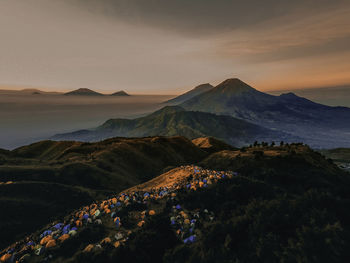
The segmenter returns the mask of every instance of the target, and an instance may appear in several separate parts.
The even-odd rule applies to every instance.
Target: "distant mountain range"
[[[90,89],[84,88],[79,88],[79,89],[65,93],[64,94],[64,95],[71,96],[103,96],[103,94],[96,92]]]
[[[184,136],[190,139],[206,136],[211,136],[222,140],[232,145],[237,146],[247,145],[256,141],[291,140],[292,136],[281,132],[262,127],[234,117],[203,112],[187,111],[181,107],[177,106],[167,106],[145,117],[134,119],[111,119],[95,129],[87,130],[80,130],[75,132],[55,135],[50,139],[57,140],[99,141],[107,138],[116,137],[127,137],[164,136],[173,136],[177,135]],[[297,140],[296,136],[292,139]]]
[[[174,105],[176,105],[184,102],[196,96],[212,89],[213,87],[211,84],[207,83],[206,84],[202,84],[187,92],[183,94],[165,102],[165,104]]]
[[[111,96],[131,96],[124,91],[119,91],[117,92],[116,92],[110,95]]]
[[[302,141],[316,148],[350,147],[350,109],[345,107],[331,107],[316,103],[291,93],[274,96],[258,91],[242,81],[236,78],[229,79],[214,87],[209,84],[204,84],[174,99],[164,102],[170,104],[175,104],[179,106],[168,106],[156,112],[145,117],[132,120],[126,119],[113,119],[109,120],[99,127],[89,130],[82,130],[71,133],[55,135],[52,139],[62,140],[98,141],[107,138],[118,136],[134,137],[162,135],[166,136],[181,135],[193,139],[198,137],[209,136],[215,137],[235,146],[240,146],[252,143],[256,140],[261,141]]]
[[[0,94],[11,94],[28,95],[39,95],[43,94],[48,95],[57,95],[62,94],[61,92],[49,91],[44,91],[39,89],[31,88],[27,88],[25,89],[19,90],[1,89],[0,90]]]
[[[330,106],[341,106],[350,107],[350,84],[347,85],[322,87],[318,88],[313,87],[313,88],[294,89],[288,90],[294,93],[299,96],[307,98],[315,102],[323,104]],[[274,90],[267,93],[274,95],[279,95],[284,91],[278,90]]]
[[[76,90],[70,92],[64,93],[64,95],[68,96],[109,96],[107,95],[100,93],[97,92],[90,89],[84,88],[80,88]],[[131,96],[124,91],[119,91],[114,93],[113,93],[109,95],[110,96]]]
[[[296,96],[294,93],[289,93],[278,96],[271,95],[258,91],[247,84],[238,79],[228,79],[212,89],[184,102],[179,105],[187,110],[194,111],[200,111],[223,115],[228,115],[254,123],[261,126],[275,130],[279,130],[302,138],[306,142],[315,147],[332,147],[345,145],[349,146],[350,118],[350,109],[345,107],[332,107],[318,104],[304,98]]]
[[[34,95],[39,95],[43,94],[48,95],[55,95],[76,96],[132,96],[123,90],[115,92],[111,94],[103,94],[87,88],[80,88],[66,93],[53,91],[43,91],[38,89],[32,88],[28,88],[26,89],[18,90],[14,90],[0,89],[0,94],[13,94]]]

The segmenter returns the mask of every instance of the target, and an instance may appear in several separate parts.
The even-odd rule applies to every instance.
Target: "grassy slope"
[[[216,166],[222,169],[231,169],[239,171],[239,175],[230,180],[224,180],[207,188],[196,191],[182,191],[178,193],[176,203],[180,203],[186,210],[207,209],[215,213],[215,221],[199,226],[202,230],[197,242],[192,245],[184,245],[176,236],[169,223],[171,204],[160,201],[153,203],[158,215],[146,219],[146,224],[143,228],[134,230],[126,244],[120,248],[106,247],[102,250],[87,254],[80,252],[87,244],[97,242],[110,235],[112,226],[104,225],[97,229],[93,227],[84,230],[60,248],[51,251],[58,262],[113,262],[117,261],[140,262],[341,262],[346,262],[350,255],[350,215],[348,208],[350,201],[350,176],[320,155],[306,147],[293,145],[282,147],[259,147],[249,148],[242,151],[223,151],[212,155],[202,162],[203,166],[212,168]],[[136,221],[130,212],[134,210],[139,212],[148,208],[132,206],[120,214],[123,224]]]
[[[0,151],[0,182],[15,181],[14,185],[0,185],[0,211],[5,211],[7,217],[0,216],[0,247],[4,246],[19,237],[41,225],[46,223],[53,218],[81,205],[89,203],[94,199],[102,198],[112,191],[116,192],[153,178],[171,167],[198,162],[209,154],[194,145],[187,139],[180,137],[165,138],[159,137],[152,138],[138,138],[134,139],[116,138],[96,143],[64,142],[44,141],[10,151]],[[14,220],[7,220],[14,216]]]
[[[321,153],[327,157],[333,159],[334,161],[341,162],[350,162],[350,149],[348,148],[335,148],[337,149],[324,150],[320,150],[320,154]]]
[[[175,136],[177,135],[184,136],[190,139],[207,136],[214,137],[236,146],[247,145],[257,140],[262,141],[269,141],[273,140],[278,141],[287,139],[285,134],[270,130],[248,122],[228,116],[218,116],[214,114],[199,112],[186,111],[182,108],[177,106],[168,106],[148,116],[132,120],[120,119],[111,119],[95,130],[82,132],[76,132],[64,135],[57,135],[54,139],[60,139],[64,138],[88,141],[95,141],[110,137],[117,136],[137,137],[161,135],[164,136]]]

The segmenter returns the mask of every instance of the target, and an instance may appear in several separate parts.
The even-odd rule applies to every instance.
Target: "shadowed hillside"
[[[213,87],[211,84],[207,83],[206,84],[202,84],[187,92],[163,103],[173,105],[177,105],[182,103],[196,96],[212,89]]]
[[[97,143],[65,142],[44,141],[10,151],[0,150],[0,211],[6,211],[6,215],[0,217],[0,248],[24,234],[32,231],[40,225],[55,217],[72,209],[97,199],[104,197],[109,193],[121,190],[151,179],[166,170],[180,165],[197,163],[209,154],[182,137],[153,137],[151,138],[137,138],[133,139],[119,138],[111,139]],[[4,184],[10,181],[14,183]]]
[[[350,201],[349,189],[350,185],[350,174],[343,171],[320,154],[301,144],[295,144],[271,147],[265,144],[237,150],[224,150],[208,156],[201,164],[204,169],[197,166],[182,166],[171,170],[147,182],[112,195],[107,199],[84,207],[40,229],[26,240],[21,241],[5,250],[1,254],[15,259],[23,257],[29,262],[40,262],[47,260],[54,262],[113,262],[117,261],[140,262],[346,262],[350,255],[350,214],[347,208]],[[215,167],[231,171],[219,172]],[[70,222],[75,226],[65,225]]]
[[[339,167],[348,171],[350,171],[350,149],[348,148],[336,148],[338,149],[322,150],[318,151],[325,156],[333,160]]]

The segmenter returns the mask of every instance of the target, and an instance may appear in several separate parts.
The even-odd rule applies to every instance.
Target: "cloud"
[[[218,43],[217,48],[222,57],[236,57],[245,61],[256,62],[262,62],[292,59],[300,57],[310,57],[332,53],[336,53],[348,51],[350,42],[350,5],[338,9],[316,14],[306,17],[300,18],[295,15],[291,15],[281,18],[276,18],[256,27],[248,29],[231,31],[231,33],[223,35],[217,38]]]
[[[343,5],[347,2],[343,0],[296,0],[292,1],[286,0],[182,0],[150,0],[146,1],[142,0],[64,0],[70,3],[74,3],[81,8],[88,10],[94,13],[98,13],[131,23],[161,28],[174,31],[191,36],[200,36],[220,33],[252,26],[281,17],[292,14],[299,14],[299,16],[306,16],[333,9]]]
[[[348,67],[350,59],[348,48],[350,41],[350,1],[334,0],[247,0],[243,1],[217,0],[66,0],[2,0],[0,4],[0,27],[1,43],[0,84],[9,84],[49,86],[67,89],[84,87],[107,91],[125,89],[130,92],[179,93],[202,82],[218,83],[226,78],[235,76],[260,87],[284,85],[292,86],[296,79],[315,84],[319,83],[327,77],[327,81],[335,81],[332,85],[350,78]],[[311,72],[308,68],[318,68]]]

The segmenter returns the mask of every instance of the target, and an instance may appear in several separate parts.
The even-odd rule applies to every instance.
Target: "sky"
[[[125,90],[130,93],[169,94],[178,94],[202,83],[211,83],[215,85],[228,78],[237,77],[260,90],[280,90],[307,87],[336,86],[350,84],[350,0],[247,0],[241,1],[219,0],[18,0],[0,0],[0,88],[37,87],[46,90],[57,90],[64,91],[79,88],[89,88],[103,92]]]

